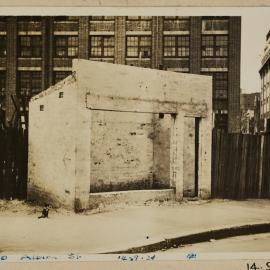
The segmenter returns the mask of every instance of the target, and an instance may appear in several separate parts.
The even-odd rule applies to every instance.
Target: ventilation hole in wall
[[[44,111],[44,105],[40,105],[40,111]]]
[[[164,117],[164,113],[159,113],[159,119],[163,119]]]
[[[59,92],[59,98],[63,98],[64,94],[63,92]]]

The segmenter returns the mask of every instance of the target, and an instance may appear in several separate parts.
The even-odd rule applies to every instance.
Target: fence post
[[[262,192],[262,186],[263,170],[263,161],[264,161],[263,157],[264,149],[264,141],[265,137],[263,134],[261,137],[260,151],[259,164],[259,175],[258,192],[258,198],[261,198]]]

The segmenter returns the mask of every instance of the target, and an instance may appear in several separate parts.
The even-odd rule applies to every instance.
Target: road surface
[[[248,235],[244,236],[240,236],[229,238],[217,240],[213,240],[206,242],[190,245],[178,248],[175,248],[164,251],[165,253],[172,252],[270,252],[270,233],[263,233],[265,234]]]

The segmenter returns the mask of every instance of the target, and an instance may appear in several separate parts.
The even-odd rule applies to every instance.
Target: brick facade
[[[15,114],[15,107],[13,102],[12,97],[15,98],[16,96],[16,91],[17,81],[16,79],[17,65],[17,19],[16,17],[8,17],[7,22],[7,54],[6,59],[7,57],[6,78],[6,94],[5,105],[6,113],[5,111],[6,124],[9,125],[13,125]]]
[[[228,82],[227,95],[220,100],[213,98],[214,112],[225,116],[226,128],[229,132],[238,132],[240,128],[240,57],[241,35],[241,17],[170,17],[144,17],[130,18],[122,16],[112,17],[94,17],[82,16],[80,17],[62,17],[57,20],[53,17],[41,17],[37,19],[41,24],[40,33],[42,41],[42,54],[40,58],[27,57],[17,58],[17,46],[18,35],[16,17],[8,17],[7,22],[7,56],[0,58],[1,67],[6,65],[6,121],[9,121],[14,113],[14,107],[11,97],[18,91],[17,74],[18,69],[30,70],[37,69],[41,72],[41,91],[56,83],[56,73],[70,74],[71,70],[72,58],[78,58],[87,59],[159,69],[166,69],[172,71],[211,75],[228,73]],[[203,33],[203,20],[224,20],[228,20],[228,30],[225,35],[228,36],[228,56],[202,56],[202,37],[213,35],[215,41],[217,36],[223,36],[217,31]],[[96,48],[95,52],[101,56],[91,56],[91,49],[94,44],[90,44],[93,36],[97,45],[101,43],[102,49]],[[132,46],[136,43],[140,52],[133,56],[127,55],[128,46]],[[188,48],[178,48],[185,37],[187,38]],[[133,37],[133,45],[127,44],[128,37]],[[63,42],[72,47],[61,50]],[[175,42],[174,48],[170,48],[169,39]],[[150,55],[144,57],[145,50],[151,50]],[[60,47],[56,54],[56,38]],[[150,43],[146,45],[146,37],[150,37]],[[164,50],[166,45],[169,52]],[[30,20],[31,28],[34,24]],[[213,97],[216,91],[213,88]],[[29,35],[28,31],[23,35]],[[113,45],[113,51],[109,47]],[[175,56],[169,54],[173,52]]]
[[[115,22],[115,63],[118,64],[125,64],[125,41],[126,33],[125,35],[126,30],[125,23],[125,17],[116,17]]]
[[[241,17],[231,17],[229,24],[229,57],[228,84],[228,131],[234,133],[240,131],[240,64],[241,36]]]
[[[191,17],[190,36],[190,73],[199,74],[200,74],[201,64],[201,17]]]

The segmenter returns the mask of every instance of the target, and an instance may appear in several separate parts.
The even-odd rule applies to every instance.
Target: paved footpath
[[[53,213],[49,219],[37,219],[38,213],[30,215],[0,213],[0,252],[5,253],[40,252],[53,253],[79,252],[84,254],[91,253],[112,252],[154,243],[167,239],[186,235],[203,231],[250,224],[270,222],[270,200],[225,201],[221,200],[215,200],[208,202],[191,202],[179,204],[164,204],[160,206],[156,205],[127,207],[103,213],[83,215],[83,214],[76,215],[72,213]]]

